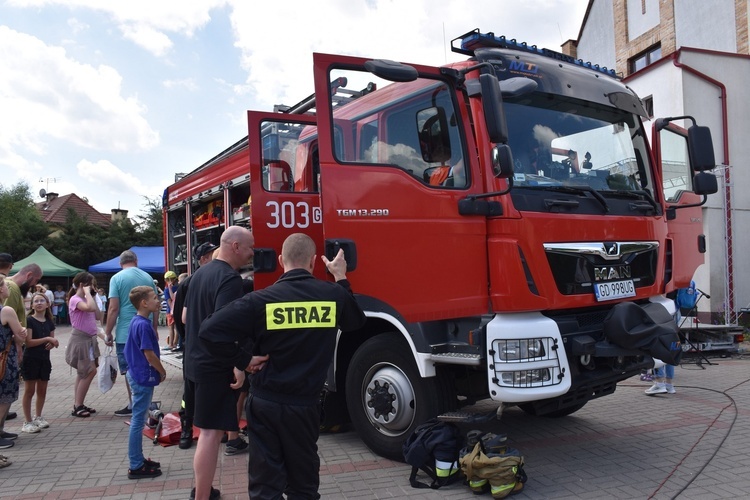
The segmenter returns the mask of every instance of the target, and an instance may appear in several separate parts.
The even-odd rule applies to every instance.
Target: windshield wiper
[[[536,189],[565,193],[577,194],[590,193],[594,199],[600,203],[605,212],[609,212],[609,207],[604,197],[596,190],[588,186],[584,185],[566,186],[561,185],[559,186],[535,186]]]
[[[634,190],[630,191],[622,190],[617,190],[613,191],[605,191],[604,194],[610,194],[618,196],[641,199],[645,199],[650,205],[657,214],[659,212],[658,205],[649,192],[645,190]]]

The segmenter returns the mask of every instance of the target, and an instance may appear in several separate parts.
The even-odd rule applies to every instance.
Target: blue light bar
[[[525,42],[519,42],[514,39],[508,39],[504,36],[495,36],[493,32],[481,33],[477,29],[452,40],[452,51],[472,56],[474,55],[474,50],[482,48],[503,48],[522,51],[547,57],[572,64],[616,78],[618,78],[615,70],[589,62],[574,58],[571,56],[545,48],[539,48],[535,45],[529,45]],[[461,40],[461,46],[456,48],[453,44],[457,40]]]

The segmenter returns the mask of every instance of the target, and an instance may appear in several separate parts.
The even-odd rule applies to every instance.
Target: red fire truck
[[[622,347],[605,327],[607,315],[624,316],[632,332],[654,331],[675,313],[674,303],[666,295],[688,284],[705,251],[700,205],[717,189],[710,132],[683,117],[656,120],[651,150],[643,120],[649,118],[639,98],[608,69],[476,29],[452,41],[452,50],[469,56],[465,61],[438,67],[314,53],[314,95],[296,105],[273,112],[248,112],[249,136],[166,189],[164,202],[167,267],[180,272],[195,268],[190,252],[202,241],[216,242],[226,224],[249,224],[255,235],[254,279],[257,290],[274,282],[282,271],[276,265],[282,242],[290,233],[305,232],[317,242],[319,251],[332,257],[339,247],[345,250],[351,283],[369,319],[364,330],[340,335],[327,383],[325,407],[328,420],[350,419],[367,445],[382,456],[400,456],[402,442],[415,426],[431,417],[485,398],[538,415],[563,416],[577,411],[591,399],[614,393],[617,383],[653,365],[649,350]],[[317,277],[329,280],[322,265],[316,268]]]

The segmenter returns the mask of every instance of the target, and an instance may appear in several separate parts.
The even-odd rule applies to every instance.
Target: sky
[[[40,190],[81,196],[103,214],[117,208],[129,211],[131,218],[146,210],[146,197],[159,199],[178,173],[188,173],[247,135],[246,110],[271,111],[274,104],[295,104],[313,92],[312,52],[318,52],[387,59],[435,66],[465,58],[450,51],[450,40],[476,28],[559,51],[563,41],[577,38],[588,0],[277,0],[271,3],[245,0],[0,0],[0,183],[5,188],[26,181],[38,202]]]

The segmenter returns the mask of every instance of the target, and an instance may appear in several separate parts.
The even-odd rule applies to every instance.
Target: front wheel
[[[409,347],[394,334],[381,334],[368,340],[355,352],[347,372],[346,389],[347,405],[352,422],[364,443],[374,452],[382,456],[403,461],[402,444],[416,426],[441,413],[456,408],[455,391],[447,375],[439,373],[437,377],[421,378]]]

